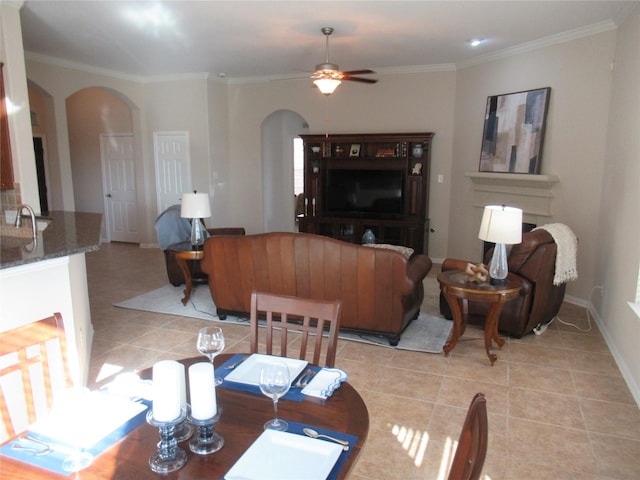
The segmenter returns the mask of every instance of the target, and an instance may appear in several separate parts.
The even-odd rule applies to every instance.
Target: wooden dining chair
[[[488,435],[488,423],[486,405],[486,399],[483,393],[477,393],[472,400],[465,419],[459,438],[457,447],[449,473],[448,480],[478,480],[481,474],[487,451]]]
[[[54,392],[72,386],[72,380],[68,362],[66,338],[62,316],[56,312],[52,316],[5,332],[0,333],[0,408],[3,428],[0,432],[0,443],[21,433],[40,417],[50,411],[54,401]]]
[[[251,311],[250,315],[251,327],[250,343],[251,353],[259,353],[259,345],[258,332],[260,318],[266,318],[266,354],[273,354],[274,338],[275,331],[280,330],[280,356],[288,357],[288,332],[296,332],[301,334],[298,359],[307,359],[307,351],[310,339],[313,343],[313,353],[312,364],[319,365],[324,337],[323,332],[328,326],[328,337],[326,341],[326,349],[325,366],[334,368],[337,345],[341,308],[341,300],[326,301],[256,292],[251,295]]]

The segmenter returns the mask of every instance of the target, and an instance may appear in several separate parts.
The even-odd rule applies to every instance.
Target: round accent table
[[[492,366],[497,359],[496,355],[492,350],[492,339],[501,348],[505,342],[498,334],[498,322],[504,303],[518,296],[522,285],[522,280],[517,276],[509,273],[505,285],[492,285],[486,282],[469,281],[467,275],[461,270],[452,270],[439,273],[437,277],[441,290],[451,309],[453,316],[453,330],[450,338],[443,348],[444,354],[449,354],[454,348],[465,330],[468,311],[468,300],[491,304],[485,320],[484,333],[485,350]]]
[[[190,297],[194,283],[207,283],[207,277],[200,272],[199,265],[200,260],[204,257],[204,253],[202,249],[195,250],[189,241],[171,245],[167,248],[174,257],[176,262],[183,274],[185,282],[184,296],[181,301],[185,306]],[[194,269],[193,273],[190,268],[190,264]]]

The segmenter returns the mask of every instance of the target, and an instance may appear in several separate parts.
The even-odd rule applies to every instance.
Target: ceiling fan
[[[329,95],[334,92],[338,85],[343,81],[352,81],[370,84],[375,84],[379,80],[353,76],[355,75],[372,74],[376,72],[368,69],[349,71],[340,71],[338,65],[329,62],[329,38],[334,30],[332,27],[323,27],[321,30],[326,39],[326,51],[325,62],[315,66],[315,71],[310,78],[314,79],[314,83],[324,95]]]

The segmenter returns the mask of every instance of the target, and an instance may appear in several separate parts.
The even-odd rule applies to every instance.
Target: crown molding
[[[90,66],[88,65],[69,61],[51,56],[25,51],[25,60],[29,60],[64,68],[78,70],[87,73],[109,77],[141,84],[150,83],[157,83],[174,81],[195,80],[205,80],[216,79],[212,75],[206,72],[201,72],[182,74],[161,75],[145,77],[128,74],[122,72]]]
[[[456,64],[457,69],[464,68],[505,58],[515,55],[578,39],[612,30],[617,28],[616,23],[612,20],[607,20],[598,23],[553,35],[505,49],[489,54],[479,56]]]
[[[145,78],[138,76],[112,70],[90,66],[89,65],[70,61],[51,56],[25,51],[24,54],[26,60],[34,61],[63,68],[73,69],[97,75],[107,76],[112,78],[139,83],[145,83]]]

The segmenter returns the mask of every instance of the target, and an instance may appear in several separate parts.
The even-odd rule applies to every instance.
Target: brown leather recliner
[[[508,271],[522,278],[523,284],[519,297],[505,303],[499,319],[499,330],[517,338],[529,333],[540,323],[549,323],[557,314],[563,301],[566,287],[565,283],[557,286],[553,284],[555,269],[557,246],[552,237],[546,230],[542,229],[523,234],[521,243],[513,246],[508,257]],[[490,304],[469,301],[468,306],[468,323],[483,325]],[[442,265],[442,271],[457,269],[464,269],[468,262],[464,260],[446,259]],[[452,318],[451,310],[444,296],[440,294],[440,311],[448,320]],[[485,265],[489,262],[493,253],[493,248],[485,253]]]

